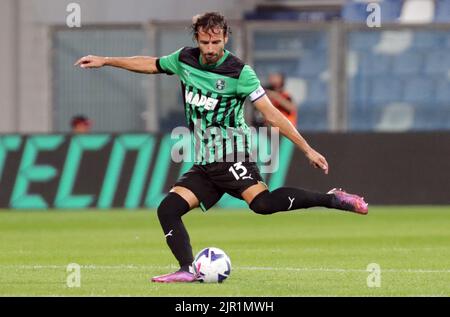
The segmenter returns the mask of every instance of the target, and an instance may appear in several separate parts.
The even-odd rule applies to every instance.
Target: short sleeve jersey
[[[249,158],[251,146],[251,137],[250,130],[244,119],[244,102],[248,96],[252,102],[262,97],[265,93],[253,69],[227,50],[226,49],[223,56],[215,65],[208,65],[202,64],[199,48],[185,47],[169,55],[159,58],[156,63],[159,72],[171,75],[177,75],[180,79],[187,123],[193,139],[194,155],[194,163],[202,165],[222,160],[240,153]]]

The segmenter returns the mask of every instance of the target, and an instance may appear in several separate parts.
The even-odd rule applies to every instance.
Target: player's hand
[[[325,174],[328,174],[328,168],[329,170],[328,163],[324,156],[323,156],[319,153],[313,149],[310,149],[306,154],[306,156],[309,160],[311,165],[315,167],[315,168],[319,168],[323,170]]]
[[[97,68],[101,67],[105,65],[105,57],[90,55],[81,58],[73,65],[75,66],[79,66],[82,68]]]

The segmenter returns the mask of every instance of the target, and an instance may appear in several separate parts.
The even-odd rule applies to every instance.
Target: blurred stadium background
[[[0,5],[1,59],[3,63],[0,79],[0,132],[11,136],[3,138],[1,164],[3,175],[0,199],[2,207],[15,207],[14,199],[28,192],[18,187],[16,179],[30,162],[20,161],[27,141],[16,135],[69,133],[71,117],[81,113],[93,120],[92,133],[151,133],[156,139],[150,141],[151,152],[147,162],[156,162],[145,181],[146,185],[151,179],[152,171],[162,169],[157,163],[163,159],[167,139],[163,138],[176,127],[184,125],[184,113],[177,79],[167,76],[145,76],[110,68],[87,72],[73,67],[74,61],[87,54],[118,56],[148,55],[161,56],[187,45],[194,45],[188,29],[191,17],[197,13],[212,10],[220,11],[229,18],[233,33],[228,48],[254,67],[263,82],[271,72],[284,72],[287,89],[292,95],[299,112],[297,127],[327,154],[334,174],[326,179],[307,169],[293,167],[301,159],[289,144],[282,144],[282,168],[272,185],[298,185],[324,190],[331,186],[341,186],[364,193],[372,203],[450,203],[449,180],[445,171],[449,170],[450,90],[450,0],[419,0],[347,1],[343,0],[297,1],[143,1],[77,1],[81,8],[81,27],[70,28],[66,23],[69,1],[36,0],[32,1],[3,0]],[[41,179],[41,184],[29,182],[30,190],[41,194],[50,206],[57,187],[50,187],[62,173]],[[75,167],[74,192],[100,191],[83,184],[82,175],[89,175],[90,163]],[[51,148],[58,151],[59,165],[63,166],[70,136],[45,149],[38,147],[37,161]],[[381,27],[369,27],[367,22],[374,11],[367,6],[374,3],[379,5]],[[157,176],[168,178],[160,192],[167,191],[179,173],[168,166],[167,171]],[[111,137],[95,149],[100,150],[103,145],[111,151],[115,138]],[[119,192],[128,185],[125,173],[120,173]],[[246,107],[248,121],[253,123],[254,113],[252,107]],[[125,145],[127,157],[135,152]],[[389,194],[379,189],[390,186]],[[153,207],[159,200],[151,199]],[[133,150],[142,149],[138,143]],[[159,154],[160,160],[151,160]],[[433,156],[434,163],[427,162]],[[32,201],[25,206],[33,207]]]
[[[144,54],[160,56],[185,45],[194,45],[186,29],[193,14],[209,10],[220,10],[232,21],[233,36],[229,48],[253,66],[263,80],[270,71],[283,71],[288,77],[288,85],[300,110],[298,126],[305,131],[401,131],[448,130],[450,126],[450,91],[449,87],[450,53],[450,12],[448,0],[394,0],[370,1],[381,5],[381,28],[366,26],[367,1],[324,0],[312,1],[192,1],[130,1],[126,3],[114,0],[80,1],[82,28],[66,27],[66,6],[71,2],[47,0],[21,1],[4,0],[1,4],[1,58],[4,63],[1,75],[1,106],[0,131],[6,133],[69,132],[68,117],[83,112],[95,121],[94,131],[107,132],[140,131],[167,132],[184,122],[177,94],[168,93],[177,87],[175,78],[140,76],[109,70],[91,76],[72,68],[73,60],[88,52],[115,56]]]
[[[220,212],[210,214],[212,221],[231,221],[228,228],[221,227],[219,238],[200,225],[207,220],[194,213],[191,223],[195,249],[217,243],[230,253],[245,273],[236,281],[254,279],[263,284],[248,290],[231,283],[224,291],[204,289],[199,293],[189,288],[187,294],[266,295],[374,295],[448,294],[449,253],[450,155],[450,0],[208,0],[128,0],[65,1],[57,0],[1,0],[0,8],[0,207],[3,211],[15,209],[155,208],[181,173],[189,168],[189,163],[177,164],[170,161],[171,130],[185,123],[178,80],[165,75],[147,76],[110,68],[87,71],[72,66],[79,57],[89,54],[110,56],[165,55],[181,47],[194,45],[188,27],[192,16],[205,11],[221,11],[228,19],[233,31],[228,48],[252,66],[263,82],[271,72],[283,72],[298,109],[297,128],[330,160],[330,176],[319,175],[288,142],[281,142],[279,171],[265,176],[270,189],[284,185],[323,190],[337,186],[363,194],[371,205],[443,205],[435,208],[426,206],[375,208],[371,224],[351,218],[324,218],[320,213],[304,219],[305,224],[299,232],[292,214],[275,218],[291,237],[290,245],[282,245],[267,223],[246,220],[227,237],[232,220]],[[92,280],[92,288],[74,294],[147,294],[148,285],[132,288],[151,273],[166,273],[166,263],[174,263],[161,237],[156,217],[146,227],[147,216],[137,213],[131,222],[112,212],[108,220],[100,213],[93,212],[87,219],[77,213],[64,216],[50,213],[44,217],[36,214],[1,212],[2,258],[2,294],[60,294],[60,284],[47,285],[53,270],[64,270],[67,261],[106,266],[89,267],[100,274]],[[388,280],[395,286],[380,293],[353,285],[339,287],[357,275],[366,281],[365,264],[379,260],[392,269]],[[312,267],[307,283],[302,277],[288,289],[280,282],[278,270],[254,268],[255,263],[264,266],[288,264]],[[93,122],[91,134],[71,135],[70,119],[79,113],[88,116]],[[261,248],[269,247],[266,262],[255,262],[261,255],[252,234],[246,237],[248,248],[244,250],[239,237],[253,225],[251,232],[259,232]],[[67,7],[73,1],[81,6],[81,28],[66,26]],[[368,27],[367,20],[374,11],[368,10],[368,4],[379,4],[382,27]],[[241,208],[246,204],[225,196],[217,207]],[[339,274],[334,284],[325,287],[317,274]],[[125,287],[119,277],[124,263],[133,263]],[[185,295],[186,288],[174,289],[169,293],[153,288],[153,295]],[[101,255],[91,253],[92,243],[89,234],[96,238]],[[313,267],[327,265],[351,270],[322,271]],[[262,275],[278,286],[277,292],[270,293]],[[94,287],[105,280],[113,285],[113,291]],[[322,240],[324,231],[317,223],[328,223],[328,240]],[[35,264],[43,264],[44,275],[34,275]],[[301,249],[299,264],[296,249],[298,240],[307,242]],[[255,114],[249,104],[245,113],[250,123]],[[284,273],[290,279],[302,273],[294,269]],[[31,282],[29,293],[25,284],[15,283],[25,277]],[[351,233],[358,235],[361,246],[356,247]],[[109,275],[112,264],[119,274]],[[237,212],[238,218],[247,219],[243,213]],[[73,229],[71,236],[60,235]],[[130,274],[135,269],[141,276]],[[280,244],[270,246],[272,240]]]

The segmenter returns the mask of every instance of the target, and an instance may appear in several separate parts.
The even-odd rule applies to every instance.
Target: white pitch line
[[[369,272],[364,269],[352,269],[330,268],[304,268],[282,267],[278,268],[274,267],[238,267],[238,269],[246,270],[277,271],[307,271],[330,272],[344,272],[342,273],[351,272]],[[450,269],[444,270],[417,269],[385,269],[381,268],[381,272],[388,272],[411,273],[450,273]]]
[[[303,272],[335,272],[339,273],[358,272],[368,272],[364,269],[354,269],[332,268],[318,268],[298,267],[300,268],[292,267],[268,267],[246,266],[239,266],[232,269],[247,271],[280,271]],[[124,270],[128,269],[145,270],[175,269],[179,267],[173,265],[165,266],[139,265],[80,265],[80,268],[91,270]],[[0,265],[0,269],[65,269],[68,267],[64,265]],[[382,272],[403,273],[450,273],[450,269],[439,270],[425,269],[381,269]]]

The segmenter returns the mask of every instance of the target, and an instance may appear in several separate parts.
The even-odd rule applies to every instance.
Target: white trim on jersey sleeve
[[[257,89],[252,92],[249,96],[251,102],[253,102],[255,101],[264,95],[265,95],[265,91],[262,86],[259,86]]]

